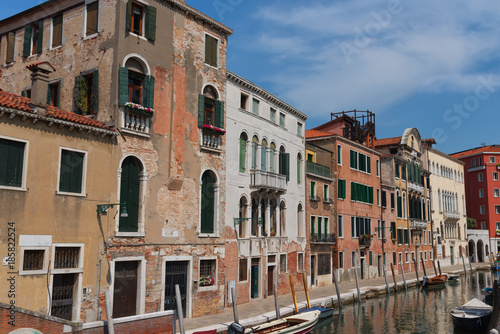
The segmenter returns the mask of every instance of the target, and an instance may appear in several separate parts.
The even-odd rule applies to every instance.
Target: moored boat
[[[321,307],[313,306],[313,307],[300,310],[300,313],[302,313],[314,311],[319,311],[321,312],[319,316],[320,319],[322,319],[333,315],[334,309],[333,307]]]
[[[259,334],[305,334],[310,332],[319,319],[320,311],[313,311],[302,313],[255,326],[245,328],[236,323],[231,324],[227,333],[234,334],[242,334],[246,333]]]
[[[446,275],[439,275],[431,278],[428,278],[426,275],[423,279],[422,286],[422,288],[443,287],[445,286],[445,282],[448,280],[448,276]]]
[[[500,271],[500,261],[495,261],[491,266],[492,271],[498,271],[496,272]]]
[[[492,316],[493,308],[477,299],[473,298],[472,300],[461,306],[453,309],[450,312],[453,320],[454,328],[457,330],[474,332],[483,331],[487,329]]]

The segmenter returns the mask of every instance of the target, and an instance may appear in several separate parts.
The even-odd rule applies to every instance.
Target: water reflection
[[[492,273],[484,272],[467,273],[467,277],[461,276],[459,282],[454,284],[447,284],[444,288],[433,290],[422,290],[410,287],[406,292],[402,290],[397,294],[391,291],[391,295],[387,295],[376,298],[365,300],[360,304],[345,305],[341,310],[336,310],[332,318],[323,320],[317,324],[311,334],[352,333],[419,333],[423,334],[430,333],[454,333],[452,321],[449,311],[453,308],[461,305],[473,298],[484,299],[480,292],[483,287],[492,286],[494,279],[500,280],[500,273]]]

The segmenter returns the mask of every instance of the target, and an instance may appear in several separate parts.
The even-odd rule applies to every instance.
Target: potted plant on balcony
[[[373,235],[371,234],[363,234],[362,237],[364,239],[372,239],[373,237]]]
[[[219,128],[209,124],[204,124],[202,127],[203,130],[213,132],[220,134],[225,134],[226,132],[226,130],[221,128]]]
[[[150,117],[151,117],[155,114],[155,110],[152,108],[145,107],[139,104],[134,103],[130,102],[125,102],[125,107],[126,111],[136,114],[145,116]]]
[[[274,237],[276,234],[274,228],[271,228],[270,235],[271,233],[271,237]]]
[[[496,234],[499,235],[500,235],[500,230],[496,230]]]
[[[211,286],[215,284],[215,282],[214,278],[211,277],[211,275],[201,275],[200,278],[200,286]]]

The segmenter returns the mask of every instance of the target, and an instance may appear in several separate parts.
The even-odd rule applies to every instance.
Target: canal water
[[[484,302],[484,297],[481,293],[481,289],[488,286],[492,286],[494,278],[500,280],[500,276],[486,271],[480,271],[472,274],[468,273],[466,278],[462,275],[458,283],[448,284],[444,288],[421,291],[415,287],[409,288],[405,293],[403,288],[396,294],[393,289],[390,295],[364,300],[360,303],[345,305],[341,310],[336,309],[332,318],[321,320],[315,327],[311,334],[326,334],[337,333],[341,334],[360,333],[382,333],[386,334],[399,333],[447,333],[462,334],[453,330],[453,324],[449,312],[452,308],[462,305],[474,297]]]

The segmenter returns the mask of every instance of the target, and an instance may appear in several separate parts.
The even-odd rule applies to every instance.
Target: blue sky
[[[434,137],[438,143],[435,147],[443,152],[450,153],[485,144],[500,144],[498,132],[500,101],[500,51],[498,15],[500,11],[500,2],[485,0],[466,1],[462,0],[423,1],[407,0],[270,0],[266,1],[232,0],[187,0],[188,4],[232,28],[234,32],[228,43],[228,69],[254,82],[309,115],[306,128],[311,128],[329,120],[331,112],[356,109],[376,112],[377,138],[400,136],[407,127],[417,127],[423,138]],[[24,0],[20,2],[5,3],[0,18],[4,18],[42,2],[38,0]]]

